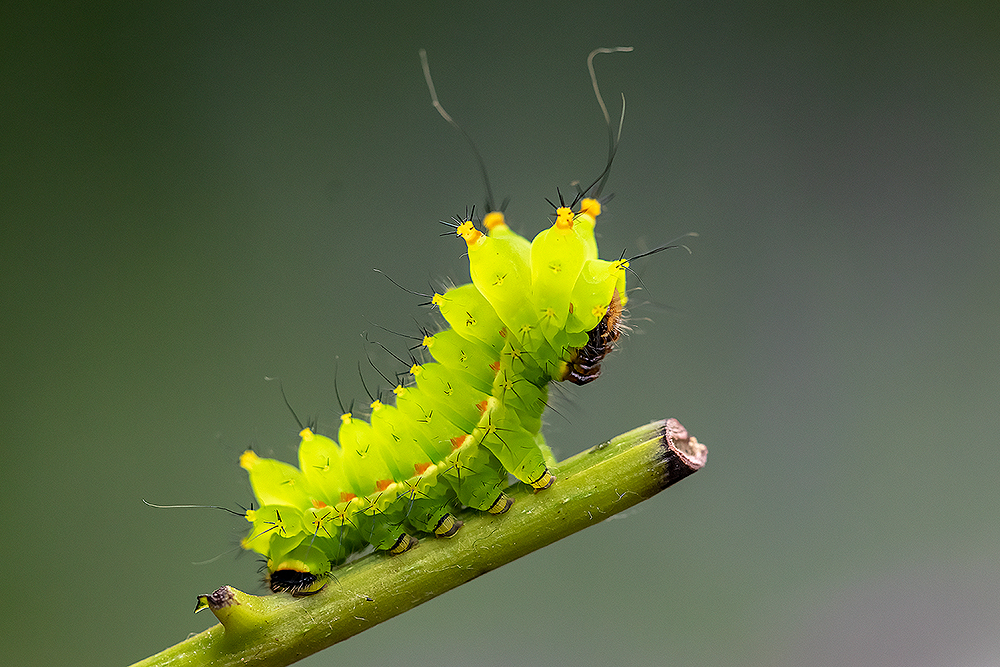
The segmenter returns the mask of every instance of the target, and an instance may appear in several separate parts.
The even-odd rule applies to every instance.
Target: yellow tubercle
[[[352,419],[352,414],[353,413],[347,412],[340,417],[342,423],[349,423]]]
[[[299,434],[301,438],[305,441],[310,441],[314,439],[314,434],[310,428],[304,428]]]
[[[381,409],[384,405],[380,400],[376,399],[375,401],[370,404],[370,406],[373,411],[377,411]]]
[[[242,468],[248,471],[252,470],[261,459],[251,450],[246,450],[240,457],[239,464]]]

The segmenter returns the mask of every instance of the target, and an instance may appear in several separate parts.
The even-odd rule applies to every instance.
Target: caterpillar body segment
[[[550,382],[566,380],[583,385],[599,377],[602,362],[620,335],[628,262],[600,260],[594,230],[601,208],[600,196],[618,146],[621,124],[616,138],[591,63],[597,53],[631,51],[631,46],[596,50],[587,57],[592,83],[609,131],[609,157],[602,174],[567,207],[560,194],[553,225],[529,240],[514,232],[495,206],[483,159],[472,141],[438,102],[425,53],[419,53],[434,108],[468,141],[487,187],[487,211],[481,232],[471,219],[456,218],[456,232],[466,243],[471,281],[431,297],[448,327],[423,337],[424,357],[410,368],[410,378],[393,389],[394,405],[374,400],[367,420],[350,413],[343,415],[336,442],[307,428],[301,431],[298,467],[245,452],[240,461],[262,506],[245,514],[252,527],[241,545],[265,556],[270,590],[308,596],[322,589],[337,565],[368,546],[396,555],[417,546],[417,535],[454,536],[463,523],[452,514],[465,506],[500,516],[514,503],[504,492],[510,474],[539,492],[556,483],[541,428]]]

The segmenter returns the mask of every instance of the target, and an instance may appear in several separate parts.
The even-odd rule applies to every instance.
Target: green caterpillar
[[[556,207],[554,224],[530,241],[510,230],[501,211],[490,211],[482,221],[488,233],[478,230],[472,219],[456,219],[455,231],[467,244],[471,282],[432,296],[448,327],[423,339],[427,362],[412,365],[411,380],[394,387],[395,406],[374,400],[368,421],[350,413],[343,415],[336,442],[307,428],[302,430],[297,467],[247,451],[239,458],[261,507],[245,512],[252,527],[241,546],[265,556],[270,590],[304,596],[321,590],[336,565],[368,546],[396,555],[416,546],[418,533],[451,538],[463,525],[452,513],[463,506],[502,515],[514,502],[504,492],[510,474],[540,492],[554,483],[540,426],[550,382],[567,380],[580,385],[595,380],[620,331],[626,293],[627,260],[599,260],[594,228],[601,206],[597,181],[588,196]],[[453,123],[438,105],[431,83],[432,100],[448,121]]]

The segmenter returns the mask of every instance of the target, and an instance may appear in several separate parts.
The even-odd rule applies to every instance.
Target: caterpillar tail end
[[[418,540],[415,538],[405,533],[402,533],[393,546],[388,551],[390,555],[396,556],[410,550],[418,545]]]
[[[268,574],[266,578],[266,582],[271,591],[275,593],[286,592],[297,598],[316,594],[325,587],[328,577],[315,574],[304,567],[298,568],[282,568]]]
[[[199,595],[195,611],[196,613],[205,609],[210,609],[225,629],[227,635],[249,632],[259,627],[266,619],[258,604],[263,598],[245,593],[230,586],[224,586],[209,594]]]
[[[463,521],[456,519],[452,514],[446,514],[438,523],[434,531],[435,535],[440,538],[450,538],[454,536],[463,525]]]
[[[547,468],[538,479],[529,484],[534,488],[536,492],[549,488],[556,480],[555,477]]]

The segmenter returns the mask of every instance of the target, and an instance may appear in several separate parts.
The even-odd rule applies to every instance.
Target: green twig
[[[140,662],[136,666],[227,665],[287,665],[352,636],[511,561],[635,505],[704,466],[708,451],[673,418],[642,426],[562,462],[555,471],[557,482],[549,489],[535,494],[522,485],[511,491],[516,503],[506,515],[470,514],[457,536],[448,540],[423,540],[417,549],[395,557],[373,554],[335,570],[336,577],[322,592],[307,598],[293,598],[287,595],[252,596],[227,586],[199,598],[199,608],[210,608],[222,623]]]

